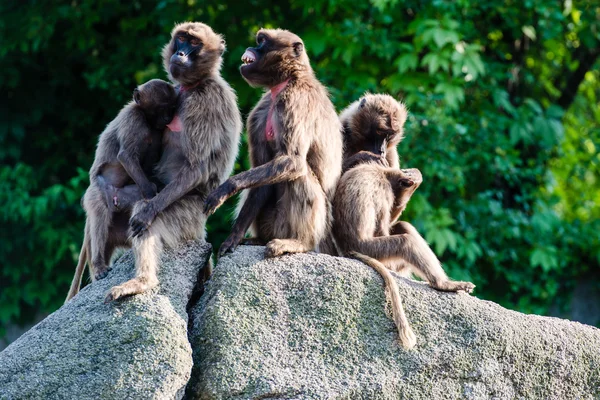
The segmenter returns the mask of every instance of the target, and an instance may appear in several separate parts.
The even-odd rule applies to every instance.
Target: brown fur
[[[368,132],[364,131],[376,121],[387,120],[395,120],[384,114],[391,111],[397,114],[397,120],[403,124],[406,119],[406,110],[396,102],[395,106],[390,101],[387,107],[376,108],[377,112],[370,111],[369,102],[374,99],[379,100],[375,95],[367,95],[362,107],[357,106],[364,100],[357,101],[342,113],[344,124],[351,128],[351,134],[346,134],[346,162],[367,149],[386,148],[385,159],[382,163],[375,160],[383,157],[383,152],[379,154],[371,153],[374,160],[363,159],[345,172],[339,182],[334,202],[334,237],[339,250],[344,255],[356,252],[381,262],[388,268],[407,274],[413,272],[426,281],[435,289],[446,291],[463,290],[469,292],[475,287],[472,283],[450,281],[443,270],[439,261],[426,242],[410,223],[395,220],[403,212],[410,198],[422,181],[421,173],[416,169],[402,170],[384,165],[396,163],[397,157],[396,150]],[[404,327],[409,325],[400,322],[398,326],[403,344],[406,348],[415,345]],[[395,128],[388,142],[395,143],[402,138],[402,126]],[[398,296],[392,295],[392,308],[397,316],[402,307]],[[370,266],[375,267],[371,261]]]
[[[396,149],[397,144],[403,139],[404,135],[403,127],[407,117],[407,111],[405,105],[386,94],[366,94],[342,111],[340,117],[343,127],[345,146],[343,172],[364,161],[375,160],[382,163],[381,157],[388,162],[383,165],[399,169],[399,158]],[[385,143],[380,141],[386,138]]]
[[[240,67],[241,73],[250,85],[271,89],[289,79],[287,85],[272,100],[272,93],[267,91],[252,111],[247,121],[252,169],[232,177],[209,196],[206,202],[205,212],[211,213],[228,198],[244,189],[250,189],[241,199],[241,208],[232,232],[220,249],[220,254],[233,250],[241,240],[250,226],[257,242],[266,243],[266,256],[271,257],[287,253],[304,252],[319,248],[330,230],[331,218],[331,203],[341,171],[342,147],[341,125],[326,89],[315,77],[301,39],[290,31],[261,29],[257,34],[258,46],[247,50],[254,52],[256,59],[253,63]],[[271,109],[274,138],[269,139],[266,134],[267,121]]]
[[[376,271],[383,277],[385,285],[388,289],[388,293],[390,297],[392,307],[392,317],[399,333],[399,337],[400,341],[405,348],[409,349],[413,348],[416,343],[416,337],[409,324],[403,308],[398,286],[394,278],[387,267],[377,260],[375,259],[356,252],[350,252],[346,255],[357,259],[368,265]]]
[[[111,289],[107,295],[106,301],[144,292],[159,284],[156,274],[162,247],[173,247],[185,240],[204,239],[206,216],[201,212],[204,198],[230,175],[236,158],[242,124],[235,93],[220,75],[221,57],[225,47],[223,38],[206,25],[198,22],[187,22],[174,27],[170,41],[163,50],[164,66],[173,81],[188,87],[181,92],[178,112],[183,128],[181,132],[166,131],[163,142],[163,154],[156,169],[158,178],[166,186],[158,195],[148,202],[137,202],[130,220],[132,236],[132,245],[136,259],[136,274],[135,278]],[[185,56],[186,63],[178,64],[175,39],[180,36],[198,41],[202,46]]]
[[[157,186],[148,179],[153,167],[160,158],[162,135],[165,125],[172,119],[177,103],[177,93],[169,83],[156,79],[142,85],[134,91],[134,100],[125,106],[100,135],[94,162],[90,171],[90,185],[86,191],[82,202],[86,213],[86,224],[83,243],[72,284],[67,297],[67,301],[78,293],[85,264],[89,262],[92,279],[99,279],[105,276],[109,269],[108,263],[116,246],[128,246],[126,222],[133,204],[141,199],[154,197]]]

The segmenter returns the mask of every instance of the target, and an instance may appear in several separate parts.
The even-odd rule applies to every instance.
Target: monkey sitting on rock
[[[135,277],[110,289],[105,298],[107,302],[142,293],[159,285],[157,271],[163,247],[172,248],[187,240],[205,239],[206,216],[202,211],[205,197],[231,174],[237,153],[242,124],[235,93],[226,81],[220,75],[223,54],[226,47],[224,38],[209,26],[199,22],[184,22],[173,27],[169,41],[163,48],[163,64],[170,80],[178,84],[179,102],[174,120],[164,134],[162,155],[155,169],[158,180],[165,186],[156,196],[149,200],[136,202],[129,218],[130,240],[135,258]],[[210,268],[206,268],[205,275],[210,275]]]
[[[334,236],[337,247],[342,254],[358,258],[379,272],[390,289],[393,318],[398,328],[401,342],[405,348],[412,348],[416,342],[416,338],[408,323],[402,307],[397,285],[390,273],[389,269],[405,274],[414,273],[438,290],[471,292],[475,287],[472,283],[449,280],[437,258],[426,242],[410,223],[396,220],[404,210],[410,198],[423,180],[418,169],[399,169],[398,155],[395,147],[403,137],[403,127],[408,115],[405,107],[390,96],[378,94],[367,94],[344,110],[340,116],[344,131],[345,145],[344,172],[339,182],[334,201]]]
[[[148,81],[133,91],[133,100],[122,109],[114,120],[110,122],[100,136],[93,164],[90,171],[90,184],[82,200],[86,215],[83,245],[80,252],[79,260],[67,298],[68,300],[78,293],[86,261],[90,266],[92,279],[100,279],[107,274],[110,257],[117,246],[127,245],[127,223],[133,204],[139,200],[152,198],[156,193],[156,185],[148,178],[152,173],[153,166],[160,160],[163,132],[166,126],[173,118],[177,105],[178,94],[171,84],[158,79]]]
[[[342,153],[342,139],[341,126],[327,90],[315,76],[301,38],[289,31],[278,29],[260,29],[256,36],[256,46],[247,49],[242,56],[241,75],[252,87],[260,86],[267,89],[247,119],[248,142],[252,169],[233,176],[211,193],[205,203],[205,211],[209,216],[230,197],[248,188],[231,234],[221,246],[220,255],[233,250],[240,243],[249,227],[254,233],[253,243],[266,244],[266,257],[273,257],[288,253],[306,252],[320,247],[331,229],[331,203],[341,171]]]

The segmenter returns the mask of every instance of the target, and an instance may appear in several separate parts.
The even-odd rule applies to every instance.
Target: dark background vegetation
[[[284,27],[302,36],[317,75],[329,87],[338,111],[366,91],[387,92],[405,101],[410,110],[406,140],[398,146],[403,166],[421,168],[425,180],[409,205],[406,216],[429,241],[453,278],[470,280],[477,284],[476,295],[524,312],[571,316],[569,306],[574,289],[583,282],[597,292],[600,275],[600,127],[600,61],[600,5],[598,1],[518,0],[418,0],[214,1],[179,0],[122,2],[116,0],[4,1],[0,5],[0,338],[9,324],[25,323],[38,313],[50,312],[60,306],[66,294],[81,243],[84,217],[80,204],[99,133],[130,97],[133,87],[153,77],[165,78],[159,53],[176,21],[195,20],[205,22],[226,37],[228,46],[222,73],[238,93],[241,112],[246,116],[262,91],[250,88],[237,73],[240,57],[259,27]],[[209,240],[217,247],[229,231],[233,200],[209,220]],[[245,139],[235,168],[239,171],[248,167]]]

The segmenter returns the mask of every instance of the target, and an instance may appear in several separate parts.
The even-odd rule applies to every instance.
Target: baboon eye
[[[194,38],[190,40],[190,42],[193,46],[197,46],[201,43],[199,39]]]
[[[264,44],[264,43],[266,40],[267,39],[263,36],[262,36],[258,38],[257,39],[257,44],[260,45]]]
[[[183,36],[179,36],[178,35],[177,40],[182,43],[185,42],[186,38]]]

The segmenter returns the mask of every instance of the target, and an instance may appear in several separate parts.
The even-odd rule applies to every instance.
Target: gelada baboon
[[[289,31],[278,29],[261,29],[256,36],[257,47],[247,48],[242,57],[241,75],[252,86],[260,86],[268,89],[251,113],[247,122],[252,169],[232,177],[210,194],[206,202],[205,213],[210,214],[227,199],[242,190],[249,189],[231,233],[220,249],[220,254],[233,250],[239,243],[250,226],[255,237],[253,242],[266,243],[266,256],[271,257],[287,253],[305,252],[319,247],[330,230],[331,218],[331,203],[341,171],[342,149],[341,125],[325,88],[315,77],[301,39]]]
[[[340,117],[343,128],[345,146],[344,151],[343,172],[354,166],[365,161],[384,162],[385,166],[393,168],[399,168],[399,159],[396,147],[404,135],[403,128],[407,115],[406,107],[387,94],[366,94],[341,112]]]
[[[79,290],[81,279],[86,262],[90,264],[91,275],[94,280],[104,277],[108,271],[108,263],[115,247],[127,245],[127,222],[133,203],[144,198],[152,198],[156,193],[156,185],[149,180],[153,167],[160,158],[162,137],[165,127],[173,118],[177,104],[177,93],[170,83],[155,79],[136,88],[133,93],[133,101],[126,105],[100,135],[94,161],[90,171],[90,185],[83,198],[83,205],[86,212],[86,221],[83,244],[80,253],[79,260],[67,299],[72,298]]]
[[[214,189],[229,176],[234,166],[242,125],[235,93],[219,74],[225,45],[224,39],[207,25],[195,21],[175,25],[170,42],[163,49],[164,65],[171,79],[179,84],[179,108],[173,122],[164,134],[162,156],[156,168],[156,175],[165,186],[152,200],[136,202],[130,220],[132,244],[136,261],[136,277],[111,289],[106,297],[106,302],[126,296],[141,293],[158,285],[156,271],[163,246],[173,247],[185,240],[204,239],[206,217],[202,212],[204,200],[209,192]]]
[[[416,169],[401,169],[384,166],[397,162],[397,154],[389,155],[396,149],[388,147],[387,142],[398,141],[402,138],[406,112],[402,105],[377,95],[368,95],[342,113],[344,124],[352,129],[352,135],[346,134],[346,149],[354,149],[354,154],[348,153],[347,162],[355,157],[362,160],[343,174],[339,182],[334,202],[334,227],[333,232],[339,251],[344,255],[354,255],[381,273],[389,285],[393,279],[385,267],[405,274],[414,273],[428,282],[433,288],[444,291],[471,291],[475,286],[469,282],[450,281],[443,270],[439,261],[426,242],[410,223],[395,220],[404,210],[410,198],[422,181],[421,173]],[[399,330],[402,344],[409,349],[415,345],[415,337],[406,320],[396,287],[390,287],[392,298],[392,311]],[[371,118],[372,124],[365,123],[362,129],[357,129],[362,118]],[[384,160],[369,160],[363,149]]]

